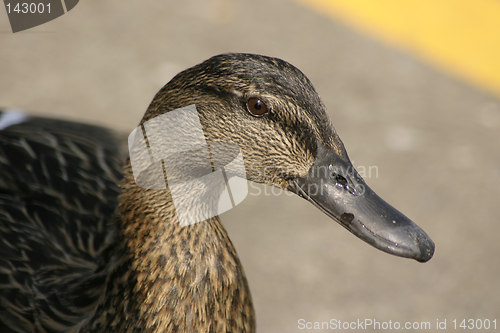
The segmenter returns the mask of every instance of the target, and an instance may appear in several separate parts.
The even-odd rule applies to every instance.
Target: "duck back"
[[[57,331],[76,331],[92,313],[103,294],[108,272],[113,261],[113,251],[117,236],[115,219],[124,156],[116,136],[107,129],[73,122],[25,116],[21,113],[0,111],[0,235],[0,332]]]

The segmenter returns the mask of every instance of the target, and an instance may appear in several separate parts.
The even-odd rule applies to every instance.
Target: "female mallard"
[[[0,331],[129,332],[145,331],[192,332],[255,332],[255,322],[252,301],[245,276],[235,250],[217,216],[189,226],[180,226],[170,189],[147,189],[136,184],[130,161],[122,168],[121,142],[112,132],[102,128],[62,121],[28,117],[5,111],[0,118]],[[293,191],[311,202],[357,236],[385,252],[422,261],[430,260],[435,245],[421,229],[371,191],[351,165],[344,146],[327,118],[324,106],[307,77],[295,67],[279,59],[249,54],[224,54],[212,58],[177,75],[157,93],[142,120],[140,125],[171,110],[194,104],[207,142],[224,142],[237,145],[242,153],[248,179]]]

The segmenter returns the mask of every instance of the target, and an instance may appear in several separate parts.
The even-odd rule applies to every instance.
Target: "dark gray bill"
[[[427,262],[433,255],[435,246],[433,242],[423,230],[404,215],[386,202],[371,190],[354,168],[347,157],[341,157],[319,144],[316,159],[308,174],[302,177],[291,180],[289,189],[311,202],[358,237],[377,248],[388,253],[403,257],[412,258],[420,262]]]

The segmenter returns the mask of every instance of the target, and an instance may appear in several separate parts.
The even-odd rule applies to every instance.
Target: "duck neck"
[[[178,223],[170,191],[166,190],[146,190],[137,186],[129,172],[125,179],[119,207],[120,224],[126,256],[116,270],[108,286],[107,304],[110,308],[103,313],[115,313],[106,320],[108,328],[134,331],[135,327],[150,331],[209,332],[254,332],[255,327],[253,306],[246,278],[235,249],[218,217],[211,218],[205,221],[183,227]]]

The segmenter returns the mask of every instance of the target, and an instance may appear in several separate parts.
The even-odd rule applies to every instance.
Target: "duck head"
[[[207,142],[223,142],[237,145],[242,152],[247,180],[275,186],[295,193],[309,201],[359,238],[379,249],[388,253],[425,262],[433,256],[434,244],[424,231],[409,219],[378,196],[365,182],[352,165],[344,146],[327,116],[325,107],[310,81],[300,70],[280,59],[250,54],[224,54],[213,57],[202,63],[180,73],[158,92],[141,122],[145,122],[168,111],[192,104],[196,106]]]

